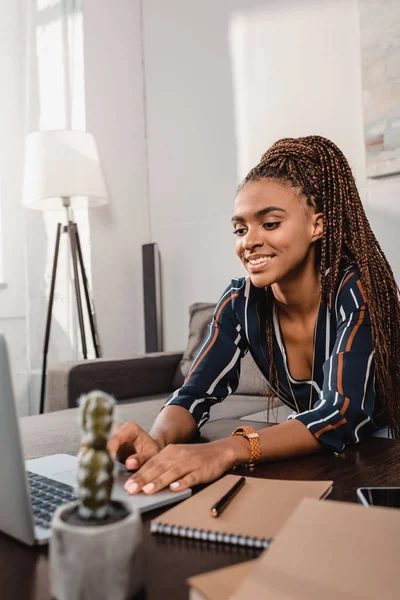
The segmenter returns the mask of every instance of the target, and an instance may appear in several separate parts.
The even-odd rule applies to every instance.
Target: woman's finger
[[[130,455],[125,461],[125,465],[128,470],[138,470],[146,463],[156,454],[156,450],[145,452],[145,451]]]
[[[116,424],[114,427],[113,433],[108,441],[107,446],[108,451],[114,456],[116,456],[120,447],[124,444],[129,443],[133,445],[135,441],[141,430],[141,429],[136,423],[132,422],[126,422],[124,425]]]
[[[195,485],[201,482],[201,470],[197,469],[190,472],[182,476],[182,469],[170,469],[169,471],[154,479],[143,487],[142,491],[147,494],[153,494],[167,487],[168,487],[173,491],[179,491]],[[178,474],[180,471],[181,475]]]
[[[201,479],[201,474],[199,470],[198,470],[184,476],[184,477],[173,482],[169,486],[170,489],[175,492],[183,490],[203,482]]]
[[[150,448],[150,450],[146,450],[133,454],[126,459],[126,465],[129,470],[131,468],[129,464],[135,464],[136,461],[140,465],[136,468],[140,469],[139,473],[132,476],[133,479],[139,481],[139,479],[149,481],[149,477],[156,476],[160,473],[165,471],[176,462],[175,457],[171,457],[165,449],[161,451],[156,451],[156,448]],[[133,458],[135,462],[131,463],[131,458]],[[148,474],[152,471],[152,475]],[[133,470],[136,467],[132,467]]]
[[[180,479],[185,473],[186,469],[174,467],[158,475],[150,472],[146,478],[137,480],[132,484],[136,494],[140,490],[150,495],[168,487],[171,483]],[[127,488],[127,492],[131,493],[132,485]]]
[[[178,465],[172,461],[156,460],[147,462],[147,463],[125,483],[124,488],[131,494],[135,494],[143,491],[146,493],[153,493],[168,486],[171,482],[185,475],[188,469],[187,465],[182,464]]]

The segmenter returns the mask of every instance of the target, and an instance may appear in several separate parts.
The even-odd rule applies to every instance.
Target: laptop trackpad
[[[25,461],[26,468],[27,470],[40,475],[54,479],[72,486],[76,486],[76,476],[78,460],[75,456],[64,454],[58,454]]]
[[[59,482],[64,483],[73,487],[76,489],[77,485],[77,475],[78,461],[77,457],[65,454],[57,454],[25,461],[26,467],[27,470],[52,479]],[[125,467],[117,463],[119,468],[125,470]]]
[[[153,495],[147,495],[143,493],[134,496],[130,496],[124,488],[124,484],[131,474],[127,473],[125,467],[117,463],[117,469],[114,475],[114,483],[112,495],[112,499],[125,501],[130,505],[137,507],[141,513],[163,506],[167,506],[191,496],[191,488],[178,492],[173,492],[167,489],[161,491]],[[27,470],[69,485],[76,489],[77,485],[77,473],[78,459],[74,456],[63,454],[58,454],[25,461]]]

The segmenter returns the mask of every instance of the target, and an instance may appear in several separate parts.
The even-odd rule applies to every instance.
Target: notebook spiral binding
[[[152,522],[150,529],[151,533],[170,535],[179,537],[228,544],[237,545],[260,549],[268,548],[269,540],[262,538],[243,536],[233,534],[219,533],[213,531],[183,527],[177,527],[179,526]]]

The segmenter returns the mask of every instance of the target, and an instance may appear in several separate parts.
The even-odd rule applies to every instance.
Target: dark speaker
[[[151,352],[163,351],[162,326],[161,280],[160,257],[158,246],[156,243],[151,243],[142,245],[142,259],[143,281],[145,332],[145,347],[146,353]]]

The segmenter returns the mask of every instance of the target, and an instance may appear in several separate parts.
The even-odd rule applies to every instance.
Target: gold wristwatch
[[[244,466],[252,468],[255,464],[259,462],[261,458],[261,449],[260,445],[259,434],[250,426],[242,426],[237,428],[232,432],[232,436],[240,436],[244,437],[249,441],[250,447],[250,459]]]

